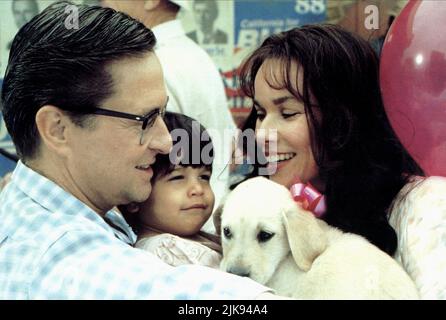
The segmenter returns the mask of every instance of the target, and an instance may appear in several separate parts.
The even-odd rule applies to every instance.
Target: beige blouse
[[[416,177],[400,191],[390,210],[390,223],[397,233],[398,237],[398,248],[394,258],[399,262],[414,281],[422,299],[446,299],[446,177],[430,177],[426,178]]]
[[[220,253],[196,241],[182,238],[172,234],[165,233],[148,237],[142,237],[136,242],[135,247],[145,250],[152,253],[168,264],[174,266],[178,266],[188,264],[196,264],[218,269],[222,257]]]

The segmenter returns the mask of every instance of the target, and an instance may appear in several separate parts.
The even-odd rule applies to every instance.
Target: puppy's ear
[[[222,204],[220,204],[213,214],[213,221],[216,232],[216,233],[219,237],[221,234],[221,216],[223,211],[224,203]]]
[[[230,193],[226,194],[222,197],[218,206],[213,213],[213,221],[217,236],[221,236],[221,220],[225,202],[228,198],[229,194]]]
[[[284,223],[292,255],[297,265],[301,270],[306,271],[310,270],[313,262],[327,247],[327,238],[325,233],[312,213],[301,208],[297,203],[293,203],[288,209],[283,212]]]

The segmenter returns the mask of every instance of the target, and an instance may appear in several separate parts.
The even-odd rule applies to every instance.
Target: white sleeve
[[[415,282],[422,299],[446,299],[446,279],[445,275],[446,269],[446,178],[438,177],[430,177],[422,181],[412,183],[404,188],[397,198],[390,217],[390,222],[398,234],[398,249],[395,257],[401,264]]]

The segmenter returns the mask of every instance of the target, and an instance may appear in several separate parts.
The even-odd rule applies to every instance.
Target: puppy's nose
[[[243,277],[248,277],[250,276],[250,272],[247,269],[239,267],[232,267],[228,269],[227,268],[227,272]]]

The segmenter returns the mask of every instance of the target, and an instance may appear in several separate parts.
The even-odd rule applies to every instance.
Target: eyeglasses
[[[155,109],[151,111],[146,115],[142,116],[121,112],[106,109],[98,108],[93,108],[91,112],[89,111],[90,114],[102,115],[133,120],[137,121],[142,122],[141,132],[139,141],[140,145],[145,144],[148,140],[148,134],[149,130],[154,124],[159,115],[163,120],[165,115],[167,105],[167,101],[165,107]]]

